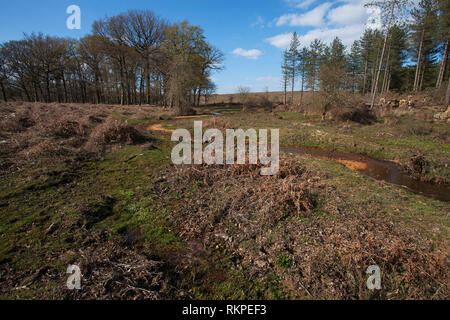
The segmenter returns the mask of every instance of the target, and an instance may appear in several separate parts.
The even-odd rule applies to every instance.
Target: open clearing
[[[170,132],[177,128],[193,129],[193,120],[203,120],[204,127],[225,128],[280,128],[280,145],[287,147],[321,148],[330,152],[351,153],[395,162],[409,177],[447,187],[450,182],[450,129],[447,121],[419,120],[415,115],[437,112],[430,106],[401,115],[388,111],[370,125],[324,120],[320,116],[284,111],[265,112],[257,109],[242,111],[237,106],[206,106],[197,109],[200,114],[218,112],[222,116],[176,117],[165,109],[152,107],[66,104],[2,103],[0,110],[1,117],[0,138],[2,183],[0,193],[0,298],[92,299],[352,299],[449,299],[448,277],[450,204],[368,176],[361,172],[364,162],[343,159],[336,161],[305,154],[281,153],[280,171],[276,176],[260,177],[257,165],[173,166],[170,160]],[[373,292],[366,288],[366,268],[375,263],[382,269],[382,290]],[[69,264],[79,265],[82,273],[82,291],[66,290],[66,269]]]

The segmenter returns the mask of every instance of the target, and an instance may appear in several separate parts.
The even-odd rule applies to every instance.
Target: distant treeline
[[[79,40],[54,37],[38,34],[25,35],[23,40],[11,41],[1,44],[0,51],[0,82],[3,100],[20,99],[28,101],[57,102],[140,104],[160,104],[172,106],[182,109],[199,103],[201,95],[210,95],[216,88],[210,79],[211,71],[222,68],[223,54],[206,40],[202,29],[184,22],[172,24],[157,16],[152,11],[129,11],[122,14],[93,22],[91,34]]]
[[[290,47],[284,51],[282,66],[283,86],[285,93],[285,100],[289,98],[287,92],[293,92],[296,85],[304,89],[331,93],[337,90],[344,90],[366,94],[384,94],[390,91],[403,92],[412,91],[417,92],[431,87],[439,89],[449,76],[448,56],[450,37],[450,0],[421,0],[417,6],[411,9],[409,0],[384,0],[368,4],[379,8],[382,14],[383,30],[366,29],[360,40],[354,41],[351,47],[347,49],[339,38],[335,38],[329,46],[317,39],[311,42],[310,46],[303,47],[296,33],[293,34]]]

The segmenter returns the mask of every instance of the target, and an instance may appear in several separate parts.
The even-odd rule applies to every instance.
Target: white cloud
[[[366,25],[368,28],[377,29],[382,29],[381,14],[381,10],[378,8],[369,8],[367,12],[368,12],[369,16],[367,20]]]
[[[363,33],[365,28],[365,24],[356,24],[347,26],[332,28],[327,27],[321,28],[317,28],[309,31],[303,35],[299,35],[299,39],[302,46],[307,46],[315,39],[319,39],[326,43],[330,43],[335,37],[339,37],[346,46],[350,46],[354,41],[359,39]],[[288,48],[292,37],[292,33],[284,33],[264,40],[277,48],[284,49]]]
[[[313,40],[317,38],[327,43],[331,42],[335,37],[339,37],[345,45],[350,46],[354,40],[358,40],[364,32],[365,28],[379,29],[383,26],[380,21],[380,17],[379,10],[371,8],[365,8],[364,4],[367,0],[347,0],[339,1],[332,0],[316,7],[314,9],[302,14],[287,14],[282,16],[277,19],[277,26],[281,26],[287,24],[291,26],[312,26],[317,28],[308,31],[304,34],[299,36],[302,46],[307,46]],[[287,48],[290,44],[292,33],[283,33],[264,40],[277,48],[283,49]],[[340,5],[331,9],[332,3]],[[304,3],[301,1],[295,1],[298,3]]]
[[[260,28],[264,28],[264,19],[260,16],[258,16],[257,20],[252,24],[251,25],[252,28],[255,27],[259,26]]]
[[[360,23],[365,23],[369,17],[369,13],[368,13],[366,8],[359,4],[345,4],[345,5],[335,8],[329,11],[328,16],[327,16],[330,24],[349,25]]]
[[[325,21],[324,22],[325,15],[332,4],[328,2],[326,2],[305,13],[301,14],[286,14],[278,18],[276,25],[280,26],[288,24],[290,26],[310,26],[319,27],[324,25]]]
[[[309,7],[312,3],[316,2],[318,0],[284,0],[290,5],[299,8],[305,8]]]
[[[249,50],[245,50],[241,48],[236,48],[232,53],[237,56],[241,56],[246,58],[256,60],[263,54],[260,50],[254,49]]]
[[[284,49],[288,47],[290,43],[292,37],[292,33],[284,33],[286,34],[282,34],[269,38],[265,39],[264,41],[269,43],[274,46],[281,49]]]
[[[329,25],[341,25],[364,24],[373,29],[380,29],[382,26],[380,19],[380,10],[376,8],[365,8],[364,5],[366,2],[366,0],[348,0],[346,4],[343,5],[330,10],[327,16]]]
[[[339,37],[342,41],[344,45],[350,47],[352,43],[360,38],[363,33],[365,28],[365,24],[355,24],[341,27],[333,28],[327,28],[314,29],[299,37],[300,40],[303,45],[308,45],[315,39],[319,39],[326,43],[330,43],[335,37]]]

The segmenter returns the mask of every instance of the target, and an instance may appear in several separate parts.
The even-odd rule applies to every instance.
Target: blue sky
[[[17,0],[6,2],[2,0],[0,14],[0,42],[21,39],[24,33],[41,32],[51,35],[78,38],[90,33],[93,20],[114,15],[132,9],[149,9],[172,22],[177,22],[187,19],[192,25],[199,25],[204,29],[208,40],[225,54],[225,70],[213,75],[213,79],[217,85],[219,93],[234,93],[239,85],[249,86],[254,91],[264,91],[266,87],[271,91],[281,90],[280,69],[282,49],[288,45],[291,34],[295,31],[300,35],[302,44],[307,45],[314,37],[328,42],[338,35],[347,46],[360,37],[367,23],[372,24],[375,13],[363,7],[364,0],[348,0],[344,1],[326,0],[151,0]],[[81,30],[70,30],[66,28],[66,10],[69,5],[78,5],[81,9]]]

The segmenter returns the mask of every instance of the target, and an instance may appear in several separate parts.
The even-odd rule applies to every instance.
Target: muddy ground
[[[171,142],[167,133],[176,128],[192,128],[194,118],[176,118],[168,110],[156,107],[73,105],[11,103],[0,106],[0,168],[3,182],[0,192],[0,298],[9,299],[310,299],[449,299],[448,265],[449,261],[449,203],[433,199],[381,181],[377,181],[339,162],[283,152],[279,175],[269,177],[260,176],[257,165],[209,166],[173,166],[170,161]],[[316,147],[395,161],[412,177],[443,184],[449,183],[450,132],[447,122],[433,119],[434,108],[425,106],[402,114],[395,110],[380,112],[373,123],[364,125],[350,121],[323,120],[318,116],[285,111],[266,112],[259,110],[242,111],[235,107],[201,107],[198,113],[219,112],[222,116],[201,117],[206,126],[220,128],[280,128],[281,145]],[[382,289],[378,291],[367,290],[365,269],[375,263],[382,269]],[[78,264],[82,273],[82,290],[68,291],[66,269],[69,264]],[[413,160],[421,156],[420,168]]]

